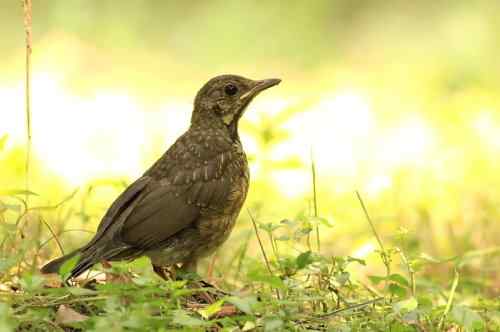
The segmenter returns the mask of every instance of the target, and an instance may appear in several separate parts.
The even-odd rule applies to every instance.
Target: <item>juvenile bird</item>
[[[76,277],[100,261],[132,260],[141,256],[149,256],[155,272],[165,279],[164,267],[182,263],[183,270],[195,272],[199,258],[209,255],[228,238],[247,195],[249,183],[249,171],[246,157],[238,133],[238,123],[249,103],[262,91],[280,83],[280,79],[251,80],[237,75],[221,75],[211,79],[200,89],[196,96],[189,129],[138,179],[125,189],[109,208],[100,223],[94,237],[84,246],[43,266],[41,270],[44,274],[57,272],[65,261],[78,255],[78,260],[69,277]]]

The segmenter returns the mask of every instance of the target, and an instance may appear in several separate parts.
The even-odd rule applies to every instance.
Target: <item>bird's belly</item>
[[[200,236],[201,240],[199,246],[194,250],[193,255],[195,257],[205,257],[211,254],[227,240],[234,226],[237,216],[236,214],[232,216],[227,216],[219,218],[201,220],[199,224]]]
[[[193,249],[199,245],[200,239],[198,232],[192,227],[181,232],[171,239],[165,247],[146,252],[145,255],[149,257],[155,265],[162,266],[166,266],[184,262],[188,260],[192,257]]]
[[[201,257],[209,255],[218,247],[227,240],[235,224],[246,197],[248,188],[248,176],[238,178],[234,182],[229,194],[223,206],[216,210],[209,210],[203,211],[202,216],[198,222],[196,227],[198,230],[203,243],[194,251],[194,256]]]
[[[155,265],[166,266],[184,262],[191,259],[205,257],[211,254],[227,240],[235,224],[238,213],[224,216],[209,216],[200,218],[196,228],[192,228],[180,234],[167,246],[161,249],[154,250],[146,253],[151,259]]]

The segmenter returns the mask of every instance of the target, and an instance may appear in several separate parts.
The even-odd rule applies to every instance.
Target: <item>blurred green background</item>
[[[443,258],[499,246],[500,154],[500,32],[500,1],[233,1],[107,1],[87,0],[33,1],[33,157],[30,189],[40,195],[30,199],[33,206],[48,206],[60,202],[78,188],[77,194],[57,209],[47,210],[45,219],[55,229],[67,249],[83,243],[92,234],[73,230],[94,231],[105,209],[124,187],[143,172],[187,128],[194,94],[210,77],[227,72],[255,78],[282,77],[282,84],[258,97],[240,124],[242,140],[250,160],[252,181],[246,205],[260,222],[278,222],[283,219],[299,219],[312,214],[311,154],[316,162],[319,214],[334,225],[321,231],[323,252],[372,258],[377,245],[353,192],[359,189],[384,240],[395,244],[402,239],[408,250]],[[0,48],[0,189],[24,189],[25,131],[24,98],[24,37],[22,9],[18,1],[0,0]],[[251,231],[246,209],[226,247],[237,246]],[[498,288],[500,281],[498,268],[479,260],[478,266]],[[49,236],[36,222],[26,234],[43,243]],[[43,253],[41,261],[58,254],[53,240]],[[16,202],[5,199],[6,214],[15,213]]]

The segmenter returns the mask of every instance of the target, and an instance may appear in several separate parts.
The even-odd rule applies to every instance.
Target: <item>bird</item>
[[[72,259],[76,262],[65,280],[75,278],[99,262],[120,261],[130,261],[142,256],[150,257],[154,273],[167,280],[165,267],[178,266],[185,272],[197,272],[198,260],[214,252],[229,237],[247,195],[249,184],[249,171],[247,159],[238,132],[238,124],[249,104],[259,93],[280,83],[280,79],[253,80],[237,75],[223,74],[210,79],[198,92],[195,97],[190,126],[145,173],[126,188],[110,206],[98,225],[96,233],[86,245],[48,263],[41,268],[41,273],[57,273],[65,262]]]

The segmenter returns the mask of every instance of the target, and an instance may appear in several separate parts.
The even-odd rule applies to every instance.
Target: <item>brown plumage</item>
[[[205,84],[196,96],[190,127],[144,175],[131,184],[112,204],[103,218],[94,237],[89,243],[69,254],[50,262],[40,270],[45,273],[57,272],[63,263],[72,257],[79,255],[78,262],[69,277],[76,277],[100,261],[130,260],[144,255],[150,257],[155,271],[161,275],[162,267],[181,263],[186,270],[195,271],[198,259],[210,254],[227,239],[245,200],[249,183],[249,174],[247,160],[238,135],[238,122],[249,103],[261,91],[279,83],[280,79],[272,79],[256,81],[233,75],[221,75],[212,79]]]

